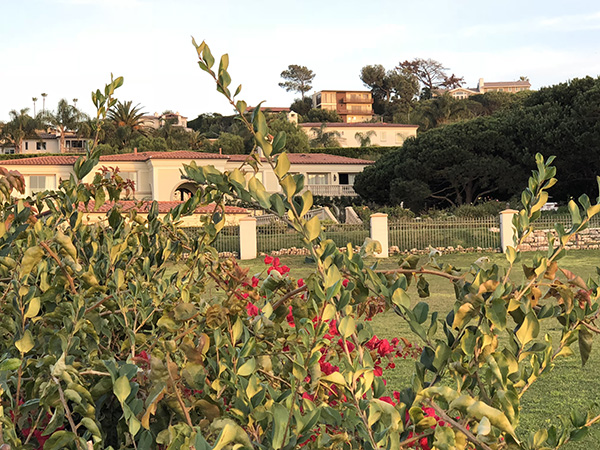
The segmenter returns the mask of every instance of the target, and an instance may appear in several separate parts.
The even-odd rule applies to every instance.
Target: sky
[[[124,85],[115,93],[118,99],[139,104],[144,112],[151,114],[169,109],[193,119],[202,113],[230,114],[233,110],[224,97],[216,91],[211,78],[199,69],[191,38],[206,41],[217,59],[224,53],[229,53],[232,86],[242,85],[241,98],[252,106],[263,100],[268,107],[289,106],[297,95],[278,87],[281,72],[290,64],[307,65],[315,74],[313,91],[365,89],[359,77],[361,67],[379,63],[392,70],[399,62],[419,57],[438,60],[452,73],[465,78],[465,87],[475,87],[480,77],[490,81],[509,81],[528,76],[534,89],[589,75],[600,76],[600,3],[596,0],[542,0],[489,2],[464,0],[445,1],[365,0],[240,1],[233,0],[0,0],[0,120],[7,120],[10,109],[33,108],[32,97],[38,97],[37,110],[42,108],[41,93],[47,93],[45,109],[55,109],[59,99],[78,99],[77,106],[89,114],[94,112],[90,93],[110,81],[111,74],[124,77]]]

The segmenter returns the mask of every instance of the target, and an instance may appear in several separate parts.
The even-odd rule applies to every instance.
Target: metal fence
[[[572,226],[572,220],[570,215],[562,215],[554,214],[552,215],[546,215],[539,218],[539,219],[532,223],[534,230],[549,230],[554,229],[555,224],[559,223],[563,225],[566,231]],[[600,228],[600,216],[594,216],[590,221],[588,227],[591,228]]]
[[[295,247],[300,248],[304,246],[302,238],[298,232],[284,222],[280,221],[276,221],[266,224],[257,225],[257,252],[268,252]],[[338,247],[346,246],[349,242],[354,246],[363,244],[365,238],[369,236],[370,232],[368,225],[362,224],[323,224],[324,232],[326,239],[332,239]]]
[[[239,254],[240,250],[240,228],[238,224],[233,226],[225,226],[221,231],[212,245],[212,246],[216,248],[218,252],[234,252]],[[202,228],[198,227],[183,227],[184,231],[191,237],[198,238],[201,234]]]
[[[462,218],[449,218],[442,220],[405,220],[389,222],[389,245],[398,247],[402,251],[417,249],[421,250],[430,247],[456,247],[461,246],[465,248],[500,248],[500,238],[499,219],[495,217],[470,219]]]

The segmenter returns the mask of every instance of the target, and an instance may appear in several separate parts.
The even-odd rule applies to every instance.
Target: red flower
[[[265,255],[264,263],[267,264],[272,264],[274,259],[272,256],[267,255],[266,257]]]
[[[297,283],[298,287],[301,287],[305,285],[305,283],[303,279],[301,278],[297,280]]]
[[[385,397],[380,397],[379,400],[386,402],[394,406],[396,405],[392,399],[388,396],[383,396]]]
[[[344,279],[342,282],[343,287],[347,287],[349,282],[349,280],[348,279]]]
[[[253,276],[251,280],[252,284],[252,287],[257,287],[260,281],[260,279],[254,276]]]
[[[286,318],[289,325],[289,326],[294,327],[295,327],[295,324],[293,315],[292,310],[292,306],[289,306],[289,312]]]
[[[374,375],[380,377],[378,376],[382,376],[383,372],[383,369],[379,366],[375,366],[374,371]]]
[[[253,317],[259,315],[259,310],[257,306],[250,302],[248,302],[246,307],[247,313],[250,317]]]
[[[302,394],[302,398],[305,399],[312,401],[314,400],[314,395],[309,394],[305,392]]]

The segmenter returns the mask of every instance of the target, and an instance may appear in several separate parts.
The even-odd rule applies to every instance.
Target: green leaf
[[[356,326],[354,318],[351,316],[344,316],[340,322],[338,329],[341,334],[345,339],[352,335],[356,330]]]
[[[394,292],[391,299],[394,304],[398,306],[403,307],[407,309],[410,307],[410,302],[411,304],[410,298],[407,294],[405,290],[401,288],[397,288]]]
[[[270,201],[270,197],[261,181],[254,176],[249,180],[248,187],[251,194],[259,203],[263,208],[268,208],[271,206]]]
[[[310,219],[310,220],[306,222],[305,227],[307,233],[307,237],[309,241],[313,241],[320,235],[321,229],[320,219],[316,215]]]
[[[583,325],[580,325],[579,330],[579,346],[582,363],[582,366],[584,366],[588,360],[592,349],[593,338],[593,334],[588,328]]]
[[[437,426],[434,433],[434,448],[441,450],[455,450],[455,434],[453,430],[449,427]]]
[[[15,345],[21,354],[25,354],[31,350],[34,346],[34,340],[30,330],[26,330],[21,339],[15,342]]]
[[[123,375],[116,380],[113,387],[113,391],[119,402],[123,405],[131,392],[131,388],[129,380],[127,376]]]
[[[44,443],[44,450],[57,450],[65,448],[69,448],[69,444],[73,443],[78,437],[72,432],[61,430],[53,433],[48,440]]]
[[[36,247],[31,247],[26,250],[21,261],[19,272],[20,278],[23,278],[29,274],[32,270],[41,260],[44,252],[40,246],[34,246]]]
[[[290,163],[287,155],[284,151],[284,153],[280,153],[278,157],[277,156],[277,161],[276,166],[274,170],[275,174],[280,178],[283,178],[288,172],[290,168]]]
[[[579,225],[580,223],[581,225],[581,218],[579,209],[576,203],[572,200],[570,200],[568,204],[568,208],[572,219],[573,225],[574,227]]]
[[[39,297],[35,297],[30,300],[30,301],[26,312],[24,316],[26,318],[32,318],[37,316],[40,310],[41,301]]]
[[[255,372],[256,366],[256,362],[255,358],[250,358],[240,367],[238,368],[237,373],[238,376],[248,376]]]
[[[536,338],[539,332],[539,322],[534,312],[528,312],[519,328],[515,333],[521,344],[521,346],[524,346],[533,339]]]
[[[274,422],[273,429],[272,448],[275,450],[281,449],[284,443],[285,433],[290,413],[288,409],[284,406],[280,404],[276,403],[271,406],[271,411],[273,415]]]
[[[21,364],[21,359],[17,358],[10,358],[5,360],[0,363],[0,372],[5,371],[9,371],[16,370]]]

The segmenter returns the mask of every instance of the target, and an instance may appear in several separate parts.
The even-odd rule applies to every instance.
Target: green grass
[[[597,338],[586,367],[581,368],[581,361],[576,343],[572,347],[576,355],[558,360],[553,370],[545,374],[527,391],[522,400],[522,409],[518,433],[525,436],[529,431],[546,428],[553,423],[558,423],[557,415],[568,415],[573,408],[586,408],[593,403],[600,404],[600,345]],[[600,264],[600,250],[590,251],[570,251],[560,264],[586,279],[595,275],[595,267]],[[438,311],[442,316],[452,309],[455,298],[452,285],[445,279],[429,277],[431,297],[427,299],[431,311]],[[403,336],[417,343],[417,339],[401,319],[393,313],[380,314],[373,320],[372,325],[379,337],[390,339],[397,336]],[[410,378],[415,364],[411,361],[397,361],[396,368],[385,372],[389,388],[399,390],[410,385]],[[292,276],[299,278],[308,276],[314,269],[314,265],[305,263],[304,257],[281,257],[281,263],[290,266]],[[591,450],[600,448],[600,426],[596,426],[585,440],[565,446],[566,450]],[[464,269],[483,254],[449,254],[438,259]],[[556,343],[560,336],[560,329],[548,320],[543,322],[540,338],[548,332]],[[259,273],[266,267],[260,258],[252,261],[242,261],[241,265],[251,268],[250,273]],[[506,267],[506,260],[502,254],[484,254],[493,262]],[[379,261],[380,268],[388,268],[397,267],[397,257]],[[525,253],[523,262],[531,261],[535,253]],[[418,302],[416,292],[409,292],[414,300]]]

